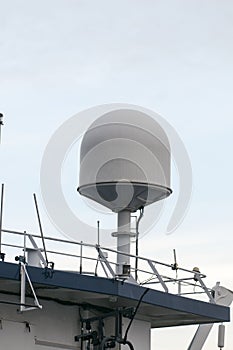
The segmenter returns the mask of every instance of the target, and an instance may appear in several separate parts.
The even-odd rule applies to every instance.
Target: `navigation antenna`
[[[39,210],[37,202],[36,194],[35,193],[33,194],[34,200],[37,216],[38,222],[41,236],[43,247],[44,254],[45,256],[46,268],[51,267],[52,271],[54,267],[54,263],[48,261],[47,253],[46,249],[44,236],[42,228],[42,226],[40,218]]]
[[[138,230],[139,218],[137,224],[137,233],[131,230],[131,214],[140,211],[140,220],[142,216],[144,207],[167,197],[172,193],[170,186],[170,171],[171,159],[170,144],[167,135],[158,122],[148,115],[135,109],[125,109],[119,108],[103,115],[96,119],[89,127],[83,137],[80,152],[79,185],[78,190],[80,194],[106,207],[117,214],[117,231],[112,232],[112,236],[117,238],[117,253],[116,274],[118,278],[133,280],[131,273],[131,238],[136,236],[137,254],[138,250]],[[136,258],[135,267],[135,279],[138,279],[138,262]]]

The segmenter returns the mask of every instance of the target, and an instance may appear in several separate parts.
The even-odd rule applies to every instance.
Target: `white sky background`
[[[191,268],[197,264],[208,276],[210,286],[219,280],[228,288],[233,289],[232,267],[233,261],[232,215],[233,193],[232,181],[233,175],[232,155],[233,143],[233,3],[229,1],[200,0],[140,1],[87,1],[72,0],[8,1],[0,0],[0,107],[5,116],[2,134],[0,176],[6,187],[4,214],[4,228],[38,231],[32,199],[32,192],[40,192],[39,176],[41,159],[46,145],[55,130],[68,118],[80,111],[98,104],[117,102],[131,103],[152,109],[164,116],[180,135],[189,153],[193,168],[194,184],[192,200],[188,213],[182,225],[170,236],[164,235],[162,223],[156,230],[157,234],[151,233],[142,238],[141,254],[172,263],[172,249],[176,248],[180,265]],[[153,331],[153,349],[168,350],[181,348],[185,350],[195,330],[191,327],[174,330]],[[64,191],[77,209],[83,205],[75,192],[78,182],[76,151],[69,157],[64,171]],[[40,202],[46,233],[57,234],[56,230],[50,223]],[[231,350],[233,341],[233,325],[228,325],[226,350]],[[210,350],[217,348],[215,331],[203,349]],[[70,176],[67,169],[71,170]]]

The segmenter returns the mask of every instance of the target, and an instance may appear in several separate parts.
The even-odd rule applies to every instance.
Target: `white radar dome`
[[[170,183],[170,165],[171,161],[170,146],[166,133],[158,123],[150,116],[140,111],[131,109],[119,109],[105,114],[93,122],[84,135],[81,146],[80,157],[80,164],[79,185],[78,190],[80,194],[101,204],[115,212],[126,210],[133,212],[140,208],[167,197],[171,194]]]

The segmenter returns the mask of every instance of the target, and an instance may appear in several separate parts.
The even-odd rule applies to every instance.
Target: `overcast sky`
[[[105,103],[119,102],[140,105],[160,113],[178,132],[188,151],[193,171],[193,192],[191,205],[184,221],[173,235],[165,235],[163,231],[165,225],[161,224],[143,238],[142,253],[147,256],[172,263],[172,249],[176,247],[180,264],[188,268],[198,265],[208,277],[210,287],[220,280],[225,287],[233,289],[232,266],[233,262],[232,253],[233,245],[232,224],[233,189],[232,185],[233,171],[232,156],[233,140],[233,3],[229,0],[142,0],[122,0],[115,1],[105,0],[46,0],[34,1],[0,0],[0,110],[4,115],[1,150],[1,182],[5,182],[6,190],[4,213],[4,228],[38,232],[31,193],[38,193],[46,233],[53,235],[59,234],[47,217],[40,196],[40,184],[39,177],[41,161],[45,147],[55,130],[66,120],[83,109]],[[78,184],[78,144],[71,151],[64,166],[64,192],[74,210],[83,206],[75,190]],[[186,349],[194,331],[192,327],[186,330],[187,334],[185,339],[183,330],[153,331],[153,349],[168,350],[176,348]],[[226,350],[230,350],[233,342],[233,325],[228,325]],[[210,350],[217,348],[215,331],[203,349]]]

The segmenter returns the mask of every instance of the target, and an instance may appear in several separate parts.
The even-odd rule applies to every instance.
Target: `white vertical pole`
[[[25,295],[26,279],[25,272],[23,264],[20,264],[21,283],[21,293],[20,304],[25,304]],[[24,311],[25,307],[25,305],[20,305],[20,312]]]
[[[130,254],[130,223],[131,215],[130,211],[126,210],[124,210],[118,213],[118,222],[117,243],[117,249],[118,251],[123,253]],[[129,265],[130,263],[130,257],[126,255],[118,253],[117,258],[117,274],[121,274],[122,272],[122,265],[126,264]]]
[[[0,254],[3,252],[1,252],[2,236],[2,228],[3,212],[3,206],[4,190],[4,184],[2,184],[1,189],[1,199],[0,214]]]
[[[221,349],[223,349],[224,345],[225,331],[225,327],[222,323],[220,326],[219,324],[218,335],[218,347]]]

